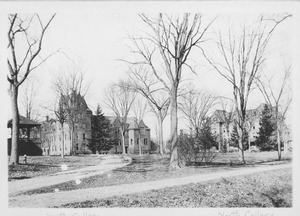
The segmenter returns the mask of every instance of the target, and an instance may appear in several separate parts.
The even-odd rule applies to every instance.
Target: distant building
[[[23,154],[30,155],[42,155],[41,145],[40,132],[40,128],[41,124],[25,117],[20,115],[19,118],[19,127],[20,131],[19,136],[18,155],[25,155]],[[8,155],[12,154],[11,153],[11,138],[8,138]],[[12,119],[8,121],[7,126],[7,127],[12,129]]]
[[[125,149],[126,153],[137,154],[139,153],[139,143],[141,146],[142,155],[150,152],[150,128],[145,124],[143,120],[142,119],[139,123],[136,118],[130,116],[127,120],[127,129],[125,133]],[[119,120],[117,117],[107,116],[106,118],[110,120],[111,124],[113,124],[116,132],[116,136],[118,136],[118,146],[115,147],[110,150],[111,153],[122,153],[123,150],[122,147],[121,135],[118,130]]]
[[[87,154],[92,153],[90,149],[88,141],[91,137],[92,126],[91,128],[92,111],[88,107],[83,97],[77,94],[78,107],[77,116],[74,129],[74,140],[72,146],[71,137],[71,132],[72,134],[71,126],[68,119],[65,123],[62,130],[60,122],[56,119],[46,117],[46,120],[41,123],[41,135],[43,155],[61,155],[62,151],[62,143],[64,140],[64,151],[65,155],[82,154]],[[143,121],[137,122],[135,118],[128,118],[127,120],[128,128],[125,133],[125,145],[126,153],[139,154],[139,143],[141,143],[142,154],[148,153],[150,150],[150,129]],[[118,128],[119,121],[117,117],[106,116],[115,129],[115,136],[118,137],[118,145],[113,147],[108,153],[122,153],[121,135]]]
[[[228,148],[229,146],[229,140],[231,139],[231,135],[233,131],[234,125],[234,119],[236,118],[235,113],[230,113],[224,110],[217,110],[210,116],[211,122],[211,128],[212,132],[217,138],[219,145],[219,150],[226,141]],[[248,141],[249,146],[254,145],[259,132],[260,126],[260,121],[265,104],[261,103],[256,109],[252,109],[246,110],[246,129],[248,133]],[[287,145],[291,146],[292,141],[290,129],[286,126],[283,130],[281,138],[286,143],[290,143]]]
[[[73,97],[77,97],[77,109],[74,127],[74,132],[71,128],[70,120],[68,118],[63,125],[63,130],[62,130],[60,122],[56,119],[46,117],[46,120],[42,122],[41,131],[42,145],[43,155],[61,155],[62,149],[62,143],[64,140],[64,151],[65,155],[68,155],[84,153],[91,153],[91,152],[88,146],[88,141],[91,137],[91,123],[92,111],[88,107],[86,103],[84,98],[79,94]],[[72,132],[74,133],[73,137],[74,141],[72,146],[71,138],[72,136]]]

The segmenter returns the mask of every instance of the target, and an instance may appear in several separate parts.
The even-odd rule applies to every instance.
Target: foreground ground
[[[238,164],[238,153],[220,154],[213,164],[209,165],[183,167],[178,170],[169,170],[168,168],[169,158],[162,159],[159,155],[132,156],[132,163],[124,167],[113,170],[104,174],[95,175],[91,177],[81,179],[80,184],[76,184],[75,180],[76,179],[59,184],[54,184],[50,186],[27,191],[23,194],[29,195],[33,194],[52,193],[56,190],[65,191],[92,188],[117,185],[143,182],[174,178],[179,178],[194,175],[227,171],[259,167],[263,165],[262,163],[274,163],[278,164],[287,162],[291,159],[290,156],[284,156],[285,161],[280,162],[276,161],[276,152],[263,152],[261,153],[250,153],[246,154],[247,164],[245,165]]]
[[[73,170],[78,169],[89,166],[94,166],[100,163],[98,157],[90,155],[82,155],[80,156],[66,156],[63,158],[59,156],[27,156],[27,164],[24,163],[24,157],[20,155],[20,165],[13,165],[9,166],[8,171],[8,180],[11,181],[23,179],[33,178],[34,177],[47,175],[59,172],[63,169],[61,167],[64,163],[68,168],[68,170]]]
[[[238,158],[236,153],[221,155],[221,153],[213,165],[208,165],[184,167],[182,169],[170,171],[167,167],[168,163],[168,158],[162,160],[158,155],[134,156],[133,161],[130,165],[108,172],[85,178],[84,175],[78,183],[74,180],[59,184],[55,184],[51,186],[24,191],[20,194],[14,195],[10,198],[10,206],[37,207],[41,205],[47,206],[45,201],[51,203],[51,206],[59,206],[65,204],[63,207],[152,207],[156,206],[165,207],[204,207],[208,206],[215,207],[232,207],[236,206],[243,207],[287,207],[291,206],[291,169],[287,167],[284,170],[280,164],[284,166],[290,164],[291,156],[286,155],[283,162],[276,161],[277,152],[269,152],[267,153],[250,153],[246,154],[246,159],[249,165],[244,166],[236,164]],[[87,156],[77,158],[79,164],[71,163],[72,168],[85,166],[85,164],[90,165],[100,161],[98,157]],[[266,173],[250,174],[262,168],[278,169],[277,166],[281,166],[280,170]],[[45,178],[54,170],[41,169],[40,176],[46,175]],[[30,172],[25,171],[22,175],[29,178],[33,177]],[[228,179],[230,177],[229,172],[238,174],[238,176]],[[165,184],[164,188],[155,186],[155,181],[159,181],[160,186]],[[56,170],[60,169],[60,163],[55,163]],[[207,182],[203,181],[207,176],[212,180]],[[70,157],[68,161],[75,161],[76,157]],[[143,191],[143,193],[138,193],[131,195],[125,194]],[[43,157],[39,157],[40,164],[43,164]],[[209,201],[211,197],[216,197],[221,199],[212,199],[215,201]],[[14,175],[12,170],[10,170],[10,178]],[[164,189],[173,184],[175,187]],[[65,199],[73,196],[73,199]],[[196,183],[201,181],[201,185]],[[115,193],[110,192],[115,189]],[[118,192],[123,190],[123,194]],[[151,191],[153,188],[158,190]],[[20,165],[25,167],[29,165]],[[239,176],[242,174],[248,176]],[[183,182],[178,184],[179,180]],[[170,183],[166,185],[166,181]],[[111,197],[117,195],[119,197]],[[73,203],[79,201],[81,203]]]
[[[59,206],[65,208],[84,208],[107,207],[165,207],[217,207],[221,208],[236,207],[292,207],[292,168],[287,169],[283,169],[275,172],[271,171],[229,178],[224,178],[203,183],[194,184],[190,184],[182,186],[170,187],[159,190],[155,190],[127,195],[110,197],[105,199],[97,199],[89,201],[73,203],[65,205]]]

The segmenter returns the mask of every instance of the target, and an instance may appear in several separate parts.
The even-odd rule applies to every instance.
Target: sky
[[[85,78],[86,84],[90,84],[89,91],[85,97],[88,105],[95,112],[98,102],[106,116],[113,113],[105,106],[104,99],[104,91],[110,83],[114,82],[126,77],[127,64],[120,59],[126,59],[132,56],[128,47],[129,43],[128,37],[132,35],[138,35],[147,30],[147,26],[143,23],[138,15],[139,9],[132,10],[128,8],[124,9],[110,5],[106,9],[97,5],[93,5],[81,7],[77,6],[64,7],[63,11],[58,5],[57,7],[56,16],[48,29],[43,42],[43,48],[41,54],[44,58],[48,55],[60,50],[30,75],[30,81],[38,87],[37,96],[39,103],[44,107],[52,106],[54,98],[51,86],[52,81],[60,74],[68,72],[72,66],[73,62],[85,72]],[[194,66],[197,66],[196,74],[185,72],[183,79],[191,80],[197,88],[203,88],[222,96],[231,97],[232,92],[231,87],[222,77],[209,67],[206,61],[200,56],[200,52],[195,52],[192,57],[195,62]],[[291,58],[292,36],[292,18],[278,27],[271,43],[270,56],[268,64],[268,72],[279,77],[283,62],[289,62]],[[210,4],[206,9],[204,6],[204,21],[209,22],[213,17],[218,16],[216,20],[211,27],[208,33],[212,35],[220,30],[225,30],[226,26],[229,21],[238,25],[242,19],[253,18],[260,14],[260,11],[253,10],[248,11],[243,7],[237,6],[240,10],[234,14],[232,10],[227,11],[219,10],[211,10]],[[263,98],[258,91],[254,91],[249,100],[248,108],[254,108],[263,102]],[[144,120],[151,129],[152,137],[156,137],[156,122],[151,114],[146,116]],[[166,140],[169,135],[169,116],[167,116],[164,125],[164,134]],[[40,15],[45,21],[50,18],[51,14],[42,7]],[[179,129],[186,129],[186,124],[180,116],[179,121]],[[43,116],[49,115],[53,117],[53,113],[46,109],[43,109]],[[150,15],[155,15],[158,10],[154,5],[150,10]],[[286,9],[281,10],[275,7],[275,12],[286,12]],[[144,4],[142,12],[148,12]],[[24,114],[23,109],[20,103],[20,111]],[[268,9],[267,13],[274,13]],[[181,9],[178,12],[182,13]]]

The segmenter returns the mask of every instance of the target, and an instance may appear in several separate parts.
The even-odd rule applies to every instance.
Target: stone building
[[[145,124],[143,120],[142,119],[139,123],[136,118],[132,117],[131,117],[127,119],[127,129],[125,133],[125,149],[126,153],[137,154],[139,154],[139,143],[141,146],[141,150],[142,154],[144,154],[149,153],[150,149],[150,128]],[[121,138],[121,135],[118,130],[119,120],[117,117],[107,116],[106,118],[110,120],[111,124],[113,124],[116,132],[115,133],[118,138],[118,145],[112,148],[109,152],[112,153],[123,153]]]
[[[75,96],[77,105],[76,118],[74,118],[74,130],[72,130],[72,125],[70,119],[66,119],[66,121],[63,125],[63,130],[58,119],[50,118],[46,117],[46,120],[41,123],[41,138],[43,155],[62,155],[62,143],[64,142],[64,155],[85,154],[92,153],[89,147],[89,140],[91,137],[92,125],[91,127],[92,111],[88,107],[84,98],[79,94]],[[125,133],[125,145],[126,153],[139,154],[139,142],[141,145],[142,153],[148,153],[150,150],[150,129],[143,121],[137,122],[135,118],[127,118],[127,129]],[[115,130],[115,134],[118,138],[118,145],[113,147],[108,153],[122,153],[121,135],[118,128],[119,121],[117,117],[105,116],[110,122]],[[73,144],[72,141],[72,133],[73,135]]]
[[[212,122],[211,127],[212,133],[216,135],[217,136],[217,140],[219,144],[219,149],[225,142],[227,143],[227,147],[229,147],[228,141],[231,139],[231,135],[233,131],[234,125],[234,119],[236,118],[234,113],[230,113],[224,110],[217,110],[212,114],[211,118],[210,116]],[[248,145],[250,146],[255,145],[255,141],[258,135],[260,127],[260,121],[262,113],[264,109],[265,103],[261,103],[256,109],[252,109],[246,110],[246,128],[248,135]]]
[[[88,147],[88,141],[91,137],[91,123],[92,111],[89,109],[83,96],[77,94],[72,96],[76,98],[76,113],[74,113],[73,122],[67,118],[65,122],[62,129],[61,123],[57,119],[46,117],[46,120],[41,123],[41,134],[43,155],[62,155],[62,144],[64,141],[64,154],[66,155],[81,154],[92,153]],[[73,136],[73,142],[71,141]]]

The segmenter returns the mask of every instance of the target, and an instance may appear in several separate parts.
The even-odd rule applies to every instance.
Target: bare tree
[[[12,116],[12,144],[11,151],[10,164],[19,164],[18,149],[19,127],[19,120],[18,97],[19,88],[27,78],[29,74],[46,61],[49,56],[43,59],[42,60],[38,59],[42,46],[43,40],[47,29],[54,18],[55,14],[51,16],[48,22],[44,25],[38,14],[32,15],[29,19],[23,18],[17,14],[10,14],[8,18],[9,22],[8,37],[8,42],[9,56],[7,60],[9,72],[7,78],[10,85],[9,93],[11,98]],[[37,28],[41,29],[39,34],[32,34],[33,29]],[[25,47],[25,52],[20,47],[18,50],[18,46]]]
[[[162,85],[155,77],[152,72],[148,70],[144,67],[140,65],[139,67],[131,67],[128,74],[130,78],[130,82],[128,82],[129,88],[135,91],[141,95],[147,100],[149,105],[151,109],[150,110],[156,117],[158,125],[158,134],[157,132],[158,138],[159,148],[161,156],[163,157],[163,122],[168,112],[169,102],[168,92],[166,90]]]
[[[231,99],[223,97],[220,97],[220,103],[222,108],[222,112],[217,114],[219,119],[222,119],[224,122],[226,130],[227,137],[226,144],[226,149],[227,153],[229,151],[230,141],[231,138],[230,137],[232,131],[230,129],[230,125],[233,124],[235,116],[234,107],[234,101],[231,100]],[[219,144],[221,145],[221,142],[224,142],[221,139]],[[223,116],[220,116],[221,115]]]
[[[117,118],[119,130],[121,135],[122,146],[123,154],[126,154],[125,143],[125,134],[128,127],[127,121],[128,115],[134,101],[135,97],[136,94],[129,89],[127,84],[123,81],[118,82],[120,83],[115,83],[110,85],[106,91],[105,94],[105,103],[107,107],[108,108],[114,113]]]
[[[283,78],[279,80],[281,80],[281,83],[278,89],[275,87],[277,87],[275,82],[272,82],[272,78],[268,78],[265,76],[263,81],[263,77],[257,80],[257,85],[259,88],[264,97],[266,102],[272,111],[272,112],[275,116],[276,126],[276,137],[278,148],[278,160],[281,160],[281,142],[280,135],[282,131],[282,126],[286,117],[286,114],[289,108],[292,101],[292,96],[290,90],[289,81],[291,73],[291,68],[290,66],[286,68],[285,68],[283,76]],[[285,101],[284,96],[287,92],[287,96]]]
[[[243,135],[246,125],[246,111],[248,99],[250,94],[253,89],[253,84],[255,80],[259,75],[262,69],[262,65],[266,62],[268,44],[277,26],[291,15],[285,15],[278,18],[274,18],[268,19],[262,16],[253,25],[248,27],[245,25],[241,28],[240,34],[233,34],[230,29],[226,40],[222,35],[221,32],[216,40],[216,44],[218,51],[212,54],[213,58],[206,55],[203,49],[202,50],[204,56],[213,68],[232,85],[233,95],[235,106],[236,117],[235,119],[237,126],[237,135],[239,146],[239,158],[242,163],[245,163],[243,145]]]
[[[147,101],[143,98],[136,97],[134,101],[132,109],[133,109],[134,116],[134,120],[137,127],[138,127],[139,141],[139,155],[143,154],[142,153],[141,142],[141,133],[140,124],[142,120],[143,120],[145,115],[147,111]]]
[[[190,87],[190,88],[187,93],[182,96],[182,100],[179,104],[180,109],[184,115],[185,118],[189,123],[191,130],[192,133],[197,134],[202,126],[203,122],[206,120],[208,113],[218,102],[217,100],[218,98],[211,93],[207,91],[203,90],[198,90],[194,88],[196,87]]]
[[[65,135],[64,127],[68,117],[68,108],[69,107],[65,106],[66,99],[64,95],[60,95],[60,100],[59,98],[58,106],[55,107],[54,111],[55,115],[58,120],[60,124],[62,136],[62,143],[61,150],[62,148],[61,157],[64,158],[65,152],[64,154],[65,148],[65,142],[64,144],[65,137],[64,139]]]
[[[37,85],[38,81],[36,80],[31,80],[27,79],[29,80],[23,85],[22,86],[21,90],[22,100],[21,99],[23,110],[24,108],[26,118],[30,119],[34,121],[37,121],[41,115],[40,108],[39,110],[38,97],[39,85]]]
[[[85,81],[85,74],[81,68],[75,65],[73,65],[71,69],[68,69],[69,73],[62,73],[57,77],[53,81],[53,89],[55,93],[56,97],[56,103],[53,111],[54,111],[56,117],[60,123],[62,130],[62,135],[64,141],[64,125],[66,123],[68,124],[70,129],[69,131],[71,139],[71,145],[73,149],[74,147],[74,141],[75,125],[79,122],[81,117],[80,113],[81,113],[84,105],[85,105],[83,100],[88,92],[89,86]],[[64,155],[64,142],[63,140],[62,145],[62,158]],[[74,149],[72,150],[72,154],[74,154]]]
[[[134,53],[140,56],[142,60],[133,62],[133,64],[138,64],[147,65],[157,80],[160,81],[164,88],[168,91],[170,100],[170,116],[171,128],[170,136],[171,146],[170,169],[179,168],[179,164],[177,148],[178,136],[178,119],[177,114],[178,108],[177,101],[179,84],[182,79],[182,73],[185,68],[194,71],[189,62],[189,57],[194,47],[199,47],[205,40],[204,35],[212,22],[202,28],[202,15],[198,14],[193,15],[186,13],[181,16],[177,15],[174,16],[160,13],[157,18],[151,18],[142,13],[140,16],[150,29],[151,32],[145,37],[137,38],[133,38],[133,43],[135,46]]]

